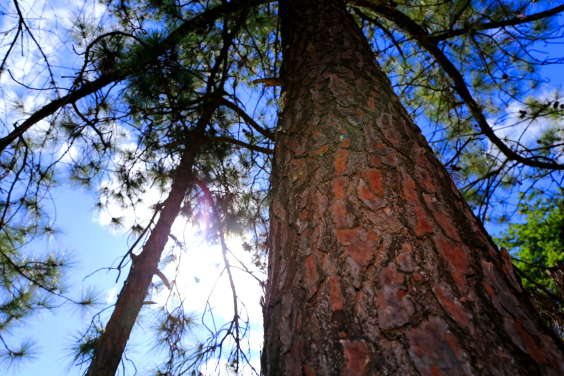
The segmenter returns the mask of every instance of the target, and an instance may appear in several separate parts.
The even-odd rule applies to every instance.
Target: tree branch
[[[99,136],[100,140],[106,149],[107,149],[111,148],[109,144],[107,144],[101,131],[97,128],[95,124],[93,123],[82,114],[77,107],[75,102],[72,102],[72,106],[76,113],[90,128],[94,130],[97,135]]]
[[[207,138],[202,141],[205,142],[211,142],[215,141],[220,142],[226,142],[241,146],[254,151],[265,153],[271,155],[275,152],[271,149],[250,144],[228,137],[207,137]]]
[[[458,36],[467,34],[473,31],[477,31],[500,28],[522,24],[552,16],[564,11],[564,5],[561,5],[545,11],[522,17],[517,17],[507,20],[476,24],[462,29],[450,30],[438,35],[432,35],[427,38],[430,42],[436,44],[444,40]]]
[[[518,268],[518,267],[514,266],[514,268],[520,276],[526,279],[536,287],[543,292],[550,298],[556,301],[561,304],[564,304],[564,300],[563,298],[552,293],[546,289],[546,288],[535,281],[525,273]]]
[[[13,40],[10,44],[10,46],[4,57],[0,66],[0,78],[2,74],[5,67],[10,54],[17,41],[19,36],[22,31],[23,19],[20,17],[16,34]]]
[[[60,109],[69,103],[77,101],[101,89],[112,82],[124,80],[134,72],[130,70],[119,70],[119,69],[110,74],[102,75],[94,81],[83,84],[80,89],[74,90],[65,96],[51,102],[36,112],[18,126],[4,138],[0,139],[0,154],[4,151],[6,147],[18,137],[28,130],[32,126]],[[182,41],[185,36],[192,32],[196,32],[212,24],[218,19],[248,8],[253,7],[269,1],[267,0],[236,0],[224,3],[193,18],[187,21],[171,33],[154,50],[152,54],[148,54],[147,61],[139,62],[137,69],[142,69],[153,57],[157,56],[166,51],[173,48]]]
[[[224,98],[223,97],[221,104],[222,105],[229,108],[235,112],[250,126],[257,131],[262,135],[268,139],[274,141],[274,135],[270,132],[262,127],[257,123],[242,109],[240,107]]]
[[[80,89],[71,92],[65,96],[56,100],[54,100],[33,114],[20,125],[15,127],[16,128],[5,137],[0,140],[0,153],[17,138],[22,135],[32,126],[38,122],[51,115],[66,105],[77,101],[101,89],[105,86],[113,82],[124,79],[126,75],[121,76],[117,74],[113,75],[103,75],[94,81],[90,82],[84,83]]]
[[[531,167],[542,168],[556,170],[564,170],[564,165],[553,162],[545,162],[541,161],[536,157],[528,158],[521,155],[507,146],[495,133],[488,123],[487,120],[480,107],[474,99],[467,86],[462,75],[454,65],[437,45],[429,40],[429,34],[419,25],[409,17],[395,8],[379,1],[359,0],[353,0],[352,3],[366,7],[379,14],[396,24],[396,26],[408,33],[429,53],[448,75],[454,83],[455,89],[468,107],[472,115],[478,124],[482,132],[507,158]]]
[[[250,144],[244,142],[239,140],[228,137],[207,137],[201,141],[202,143],[213,142],[225,142],[237,145],[255,151],[272,155],[275,152],[271,149]],[[188,139],[183,139],[167,144],[162,147],[168,149],[184,144],[190,140]]]
[[[517,17],[505,20],[474,24],[474,25],[454,30],[449,30],[436,35],[428,35],[427,39],[434,44],[444,40],[469,33],[472,31],[486,30],[518,25],[552,16],[564,11],[564,5],[560,5],[551,9],[530,15],[529,16]],[[386,7],[394,10],[390,5],[380,0],[348,0],[345,2],[368,9],[380,14],[375,8]]]
[[[225,242],[223,230],[223,225],[213,198],[211,192],[205,183],[196,177],[192,177],[193,182],[197,184],[203,192],[205,197],[212,208],[213,213],[217,223],[223,258],[228,275],[232,291],[234,308],[234,316],[235,330],[236,334],[234,338],[237,346],[237,368],[238,366],[238,357],[240,348],[239,327],[238,319],[239,320],[237,299],[237,295],[229,261],[227,257],[227,252],[228,250]]]
[[[363,20],[367,21],[373,24],[380,29],[389,37],[401,56],[404,62],[406,62],[406,59],[401,48],[400,47],[392,32],[390,31],[382,25],[379,21],[372,17],[370,17],[363,12],[358,8],[354,8],[355,13]]]

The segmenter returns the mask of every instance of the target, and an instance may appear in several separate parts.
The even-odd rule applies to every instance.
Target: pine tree
[[[269,277],[264,299],[265,335],[262,365],[263,374],[466,374],[546,374],[562,372],[562,343],[543,322],[514,274],[508,252],[500,254],[479,220],[506,219],[516,192],[562,184],[561,106],[558,92],[549,98],[540,96],[538,67],[560,61],[538,58],[533,52],[538,43],[558,40],[560,27],[553,17],[564,10],[564,6],[535,5],[529,2],[465,1],[428,3],[351,0],[346,4],[339,0],[280,1],[280,7],[258,0],[180,4],[159,1],[107,2],[114,23],[109,30],[78,18],[73,33],[83,49],[84,62],[70,79],[57,83],[47,56],[36,43],[46,69],[44,89],[55,98],[37,111],[26,112],[25,104],[14,103],[23,113],[13,128],[7,126],[0,143],[4,190],[2,236],[18,233],[21,239],[42,229],[52,229],[46,214],[33,217],[41,198],[61,180],[60,148],[81,150],[65,168],[71,181],[97,194],[101,211],[114,202],[123,208],[140,207],[144,194],[155,185],[166,198],[154,206],[153,218],[138,218],[131,230],[137,240],[117,268],[119,275],[132,265],[108,324],[92,325],[75,359],[90,364],[88,375],[115,375],[136,318],[157,288],[154,280],[172,284],[159,270],[167,243],[176,241],[169,230],[179,214],[199,225],[198,213],[211,216],[211,240],[221,245],[233,292],[234,312],[233,321],[191,352],[175,341],[167,341],[169,358],[158,374],[179,374],[208,361],[229,337],[234,344],[229,359],[235,371],[247,356],[239,345],[245,330],[225,244],[227,234],[243,230],[253,234],[247,248],[257,253],[257,264],[268,251]],[[17,27],[5,34],[9,38],[0,72],[4,75],[17,41],[37,33],[14,0]],[[176,338],[191,321],[180,306],[165,308],[162,325],[166,338]],[[240,103],[245,91],[259,83],[275,89],[257,91],[256,112],[248,114]],[[553,121],[532,142],[523,137],[538,119]],[[16,265],[4,275],[22,277],[21,249],[15,247],[9,252]],[[501,136],[491,125],[511,122],[514,132]],[[430,146],[410,117],[431,129]],[[48,119],[49,129],[30,133],[36,123]],[[122,218],[113,214],[112,225],[121,226]],[[518,113],[511,113],[510,104],[520,102]],[[37,286],[41,279],[32,273],[30,281]],[[50,295],[56,287],[39,286]],[[484,352],[486,344],[497,350]],[[276,147],[271,168],[272,144]],[[268,198],[270,215],[264,212]],[[458,181],[460,193],[449,173]]]

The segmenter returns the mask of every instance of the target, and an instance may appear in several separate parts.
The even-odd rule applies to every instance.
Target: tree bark
[[[541,318],[514,275],[509,254],[502,255],[459,193],[453,181],[406,112],[379,67],[366,40],[340,0],[280,0],[280,12],[284,60],[281,73],[283,85],[272,178],[271,227],[268,282],[264,310],[265,339],[262,358],[263,375],[553,375],[564,374],[564,348],[561,341]]]

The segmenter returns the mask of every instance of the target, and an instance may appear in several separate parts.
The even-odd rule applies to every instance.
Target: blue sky
[[[68,282],[73,291],[70,296],[76,296],[80,286],[94,285],[101,293],[104,301],[108,296],[115,283],[115,273],[108,273],[102,271],[82,282],[83,278],[97,269],[109,266],[113,259],[127,250],[126,235],[112,233],[97,223],[94,219],[92,208],[93,201],[84,194],[78,191],[66,188],[56,189],[54,196],[57,207],[57,226],[63,233],[56,238],[57,245],[50,244],[68,250],[74,257],[76,264],[70,270]],[[33,319],[23,328],[17,329],[18,335],[27,336],[31,335],[38,340],[38,355],[36,360],[24,365],[20,374],[25,375],[58,375],[63,374],[63,368],[69,363],[69,359],[63,357],[67,352],[71,342],[69,337],[77,330],[84,329],[84,325],[90,315],[72,311],[70,306],[55,310],[44,312]],[[38,244],[37,248],[44,248],[46,244]]]
[[[29,253],[42,253],[62,249],[74,256],[75,265],[70,269],[67,280],[68,296],[75,299],[79,297],[82,289],[94,288],[99,292],[102,305],[89,312],[77,312],[69,303],[51,312],[44,311],[28,320],[21,326],[14,328],[7,340],[14,344],[29,337],[36,340],[37,358],[33,361],[24,363],[18,371],[8,369],[7,374],[28,375],[53,375],[68,374],[69,355],[73,336],[84,330],[91,319],[93,313],[114,302],[128,271],[123,271],[120,280],[116,283],[117,272],[102,270],[83,281],[84,277],[99,269],[117,265],[119,258],[125,254],[134,240],[121,233],[111,232],[107,227],[108,215],[96,213],[93,208],[95,202],[91,196],[64,185],[52,192],[56,209],[52,213],[56,219],[55,227],[63,232],[50,243],[40,242],[29,246]],[[177,238],[184,241],[188,250],[183,256],[180,266],[182,273],[178,279],[179,288],[185,295],[188,309],[200,314],[205,310],[207,299],[214,313],[215,324],[219,326],[233,315],[233,306],[226,276],[222,271],[223,262],[218,247],[210,247],[198,240],[190,229],[186,229],[182,221],[177,221],[172,229]],[[30,14],[32,18],[31,24],[37,28],[36,36],[56,69],[56,77],[74,74],[73,70],[60,68],[80,66],[82,57],[75,54],[70,48],[68,30],[71,26],[71,21],[81,8],[86,13],[100,17],[105,13],[98,1],[68,1],[59,0],[27,2],[23,0],[19,2],[25,14]],[[253,362],[256,368],[262,339],[262,315],[258,302],[262,292],[257,282],[240,272],[234,269],[239,296],[248,309],[251,333],[249,346],[252,350]],[[128,356],[143,368],[153,365],[156,360],[153,352],[149,357],[147,351],[153,347],[149,334],[153,316],[148,308],[143,310],[141,326],[137,324],[128,348]],[[31,85],[39,85],[39,80],[30,78],[44,76],[45,72],[35,61],[19,54],[13,54],[11,71],[16,79]],[[9,109],[8,100],[19,93],[27,94],[5,74],[0,78],[0,90],[4,96],[3,106]],[[232,239],[227,242],[230,250],[246,263],[250,257],[242,251],[240,240]],[[46,99],[33,94],[24,98],[30,107],[45,103]],[[4,30],[9,27],[10,17],[0,17],[0,27]],[[13,123],[9,110],[3,114],[4,125]],[[130,212],[120,212],[114,207],[113,215],[133,216]],[[174,274],[174,265],[163,272],[171,279]],[[160,305],[164,304],[164,295],[152,298]],[[156,202],[160,198],[153,194],[147,201]],[[196,334],[205,337],[205,328],[201,328]],[[6,6],[13,8],[13,4],[0,4],[0,11]],[[5,374],[5,368],[0,364],[0,373]],[[203,321],[210,323],[209,313]],[[76,368],[70,374],[81,374]],[[210,369],[209,374],[217,374],[216,370]],[[47,34],[37,30],[50,30]]]
[[[82,191],[59,187],[55,192],[54,196],[57,207],[57,227],[63,231],[51,245],[37,244],[38,251],[48,247],[62,248],[70,251],[76,263],[68,275],[69,296],[79,296],[81,287],[93,286],[100,292],[101,300],[115,302],[115,296],[121,287],[126,273],[122,273],[121,281],[114,283],[118,272],[102,270],[83,281],[84,277],[97,270],[116,264],[115,259],[126,253],[131,243],[123,233],[113,233],[101,224],[92,208],[94,201]],[[15,337],[21,339],[31,336],[37,340],[37,357],[34,361],[24,363],[19,372],[9,371],[16,375],[43,375],[47,376],[66,374],[71,359],[68,355],[72,342],[71,337],[82,330],[97,310],[82,312],[69,305],[50,312],[46,311],[30,320],[22,327],[14,329]],[[187,285],[188,309],[200,313],[204,310],[204,299],[211,291],[221,270],[218,266],[221,261],[218,247],[209,247],[195,240],[187,242],[189,249],[181,265],[186,275],[184,281]],[[260,314],[259,298],[261,294],[258,284],[247,276],[235,271],[240,295],[247,306],[251,322],[251,337],[252,347],[257,349],[262,339],[262,318]],[[152,347],[148,327],[152,320],[145,313],[143,326],[135,330],[129,357],[142,366],[148,366],[152,363],[147,361],[147,353]],[[212,306],[216,309],[215,316],[216,324],[221,325],[232,311],[230,292],[225,284],[226,280],[224,274],[214,292],[216,299],[212,299]],[[253,355],[258,360],[258,351],[254,350]],[[68,374],[80,374],[76,370]],[[175,236],[180,237],[178,229]],[[201,281],[197,284],[194,277]]]
[[[56,188],[53,194],[56,207],[56,227],[63,231],[52,244],[39,243],[32,246],[33,251],[42,252],[47,248],[52,249],[62,248],[74,255],[76,263],[68,275],[69,295],[76,298],[82,288],[95,287],[100,293],[102,302],[113,302],[126,274],[116,283],[116,272],[100,271],[83,281],[84,277],[99,269],[115,264],[115,260],[126,253],[131,243],[126,234],[112,232],[103,224],[105,220],[93,211],[94,200],[83,192],[67,187]],[[32,337],[37,340],[37,357],[35,361],[24,364],[17,375],[42,375],[46,376],[66,374],[70,359],[67,355],[71,344],[71,336],[83,329],[90,319],[92,313],[74,312],[69,305],[51,312],[44,312],[34,317],[22,327],[13,328],[14,340]],[[184,236],[189,249],[182,262],[183,274],[181,280],[187,295],[190,309],[199,312],[203,311],[206,298],[214,289],[214,295],[211,302],[217,313],[219,322],[229,317],[232,311],[230,295],[224,274],[216,287],[215,282],[221,273],[221,267],[217,267],[221,260],[218,248],[209,247],[195,239],[191,230],[183,231],[183,225],[179,223],[175,228],[175,234],[179,237]],[[248,308],[251,322],[251,346],[256,361],[262,337],[262,319],[258,302],[261,293],[258,283],[239,272],[237,278],[240,294]],[[147,350],[151,348],[150,337],[147,333],[148,324],[136,330],[130,356],[144,367],[151,364],[152,357],[147,355]],[[564,75],[561,67],[546,67],[542,73],[551,79],[546,88],[564,85]],[[559,56],[564,55],[564,48],[560,46],[551,48],[550,53]],[[491,233],[498,233],[503,227],[491,224],[485,224]],[[236,240],[232,240],[231,247],[234,252],[244,257]],[[145,322],[150,323],[150,317],[145,317]],[[211,370],[210,374],[217,373]]]

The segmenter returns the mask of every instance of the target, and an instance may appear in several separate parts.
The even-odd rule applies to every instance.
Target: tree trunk
[[[564,374],[564,349],[559,337],[545,324],[515,278],[508,253],[502,256],[457,190],[451,178],[401,104],[375,60],[370,47],[341,0],[281,0],[280,9],[284,60],[281,75],[283,86],[272,179],[271,232],[262,371],[265,375],[551,375]]]
[[[132,266],[123,287],[118,296],[114,311],[96,348],[86,376],[114,376],[119,365],[128,340],[151,283],[153,277],[157,270],[161,255],[168,240],[172,225],[179,213],[186,191],[191,180],[192,168],[195,152],[188,151],[177,171],[178,175],[173,184],[170,192],[164,203],[157,222],[139,256],[132,258]]]
[[[161,256],[170,234],[171,228],[180,211],[187,189],[193,180],[192,169],[194,161],[203,133],[213,114],[220,103],[220,97],[215,97],[205,108],[195,128],[191,133],[191,141],[183,155],[168,197],[164,202],[157,222],[141,252],[138,257],[132,257],[132,266],[124,285],[118,296],[114,311],[96,348],[86,376],[114,376],[118,367],[133,327],[148,291],[152,279],[157,270]]]

